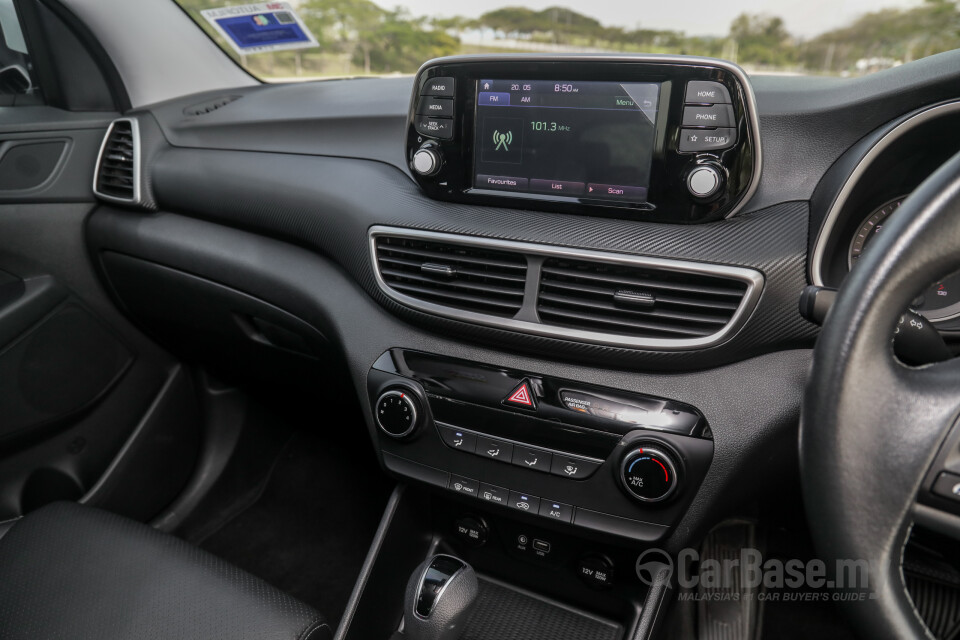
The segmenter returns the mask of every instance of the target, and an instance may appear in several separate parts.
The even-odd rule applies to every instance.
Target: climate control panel
[[[380,356],[367,377],[371,406],[384,467],[396,475],[436,487],[456,499],[481,501],[522,518],[528,517],[644,541],[659,540],[684,512],[709,466],[714,451],[706,419],[695,408],[676,401],[402,349],[393,349]]]

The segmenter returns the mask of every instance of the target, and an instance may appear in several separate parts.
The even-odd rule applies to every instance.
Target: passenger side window
[[[35,95],[39,97],[40,92],[36,82],[32,64],[14,0],[0,0],[0,61],[0,106],[10,106],[21,102],[15,96]],[[29,101],[31,105],[37,101]]]

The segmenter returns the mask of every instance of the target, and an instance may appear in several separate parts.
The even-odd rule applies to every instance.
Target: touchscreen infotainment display
[[[474,188],[486,190],[637,203],[646,203],[654,147],[660,87],[659,83],[625,83],[592,81],[498,80],[478,81],[475,138]]]

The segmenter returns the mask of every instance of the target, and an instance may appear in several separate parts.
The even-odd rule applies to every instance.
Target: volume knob
[[[720,189],[723,183],[723,175],[718,168],[710,164],[697,166],[689,173],[687,179],[687,186],[690,194],[696,198],[702,199],[709,198],[717,193]]]
[[[442,164],[442,157],[438,149],[430,147],[420,148],[413,156],[412,163],[413,170],[423,176],[432,176],[439,172]]]

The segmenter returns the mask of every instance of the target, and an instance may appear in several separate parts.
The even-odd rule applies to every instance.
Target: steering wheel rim
[[[870,638],[933,638],[908,595],[902,571],[902,555],[912,524],[912,511],[920,486],[960,409],[960,359],[912,369],[901,363],[893,355],[892,338],[903,311],[922,288],[960,268],[960,154],[956,154],[925,181],[896,212],[843,283],[818,339],[801,411],[800,456],[803,494],[815,547],[831,573],[838,560],[867,561],[866,599],[845,606],[859,632]]]

